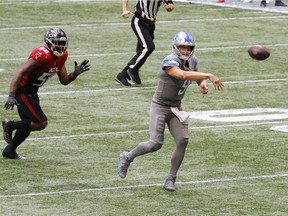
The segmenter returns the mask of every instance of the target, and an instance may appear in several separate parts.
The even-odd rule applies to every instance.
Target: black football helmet
[[[52,52],[55,56],[59,57],[63,55],[67,49],[69,41],[65,33],[62,29],[58,28],[51,28],[44,36],[44,41],[47,46]]]

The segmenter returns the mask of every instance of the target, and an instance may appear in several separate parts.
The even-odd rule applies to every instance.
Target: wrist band
[[[9,96],[14,97],[15,99],[16,93],[14,92],[9,92]]]
[[[77,78],[76,77],[74,78],[73,79],[71,75],[73,74],[71,72],[68,76],[68,78],[72,81],[73,81]]]

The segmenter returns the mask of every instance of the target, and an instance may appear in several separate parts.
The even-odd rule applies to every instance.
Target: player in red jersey
[[[57,74],[62,85],[67,85],[76,79],[77,76],[90,69],[89,60],[84,60],[79,66],[75,60],[75,67],[74,72],[68,74],[65,64],[68,57],[67,46],[68,48],[68,39],[64,31],[59,28],[52,28],[45,34],[44,39],[45,45],[35,48],[31,53],[29,57],[20,67],[13,77],[10,85],[8,98],[4,106],[5,110],[12,110],[16,104],[21,121],[12,121],[5,119],[2,123],[4,138],[8,145],[4,149],[2,153],[3,157],[14,159],[25,159],[25,158],[16,153],[16,148],[25,141],[32,131],[39,131],[44,129],[48,125],[48,120],[40,105],[39,98],[37,93],[39,88],[51,77],[56,74]],[[14,130],[15,132],[13,137]]]

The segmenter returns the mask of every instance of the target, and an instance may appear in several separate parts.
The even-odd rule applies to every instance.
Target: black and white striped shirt
[[[151,18],[155,19],[160,6],[161,6],[162,2],[164,2],[168,3],[173,4],[173,1],[171,0],[137,0],[136,5],[136,14],[144,18],[151,19]]]

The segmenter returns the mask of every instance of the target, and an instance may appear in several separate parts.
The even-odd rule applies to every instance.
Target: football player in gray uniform
[[[118,169],[118,173],[121,178],[125,178],[130,164],[136,157],[159,150],[162,146],[164,142],[164,137],[165,125],[167,124],[168,128],[176,143],[176,147],[171,159],[171,167],[167,178],[164,184],[164,189],[171,191],[176,191],[175,182],[177,173],[182,162],[189,139],[188,126],[188,122],[189,114],[181,109],[181,101],[184,96],[186,90],[193,80],[200,86],[200,91],[203,95],[208,93],[208,79],[213,83],[215,89],[220,90],[224,89],[224,85],[218,77],[210,73],[206,73],[198,72],[196,55],[194,54],[195,44],[193,37],[187,32],[179,32],[174,37],[172,41],[173,49],[173,53],[164,58],[161,69],[158,74],[158,85],[153,97],[150,109],[150,125],[149,129],[150,133],[150,141],[139,143],[135,148],[130,151],[125,151],[120,154],[120,163]]]

